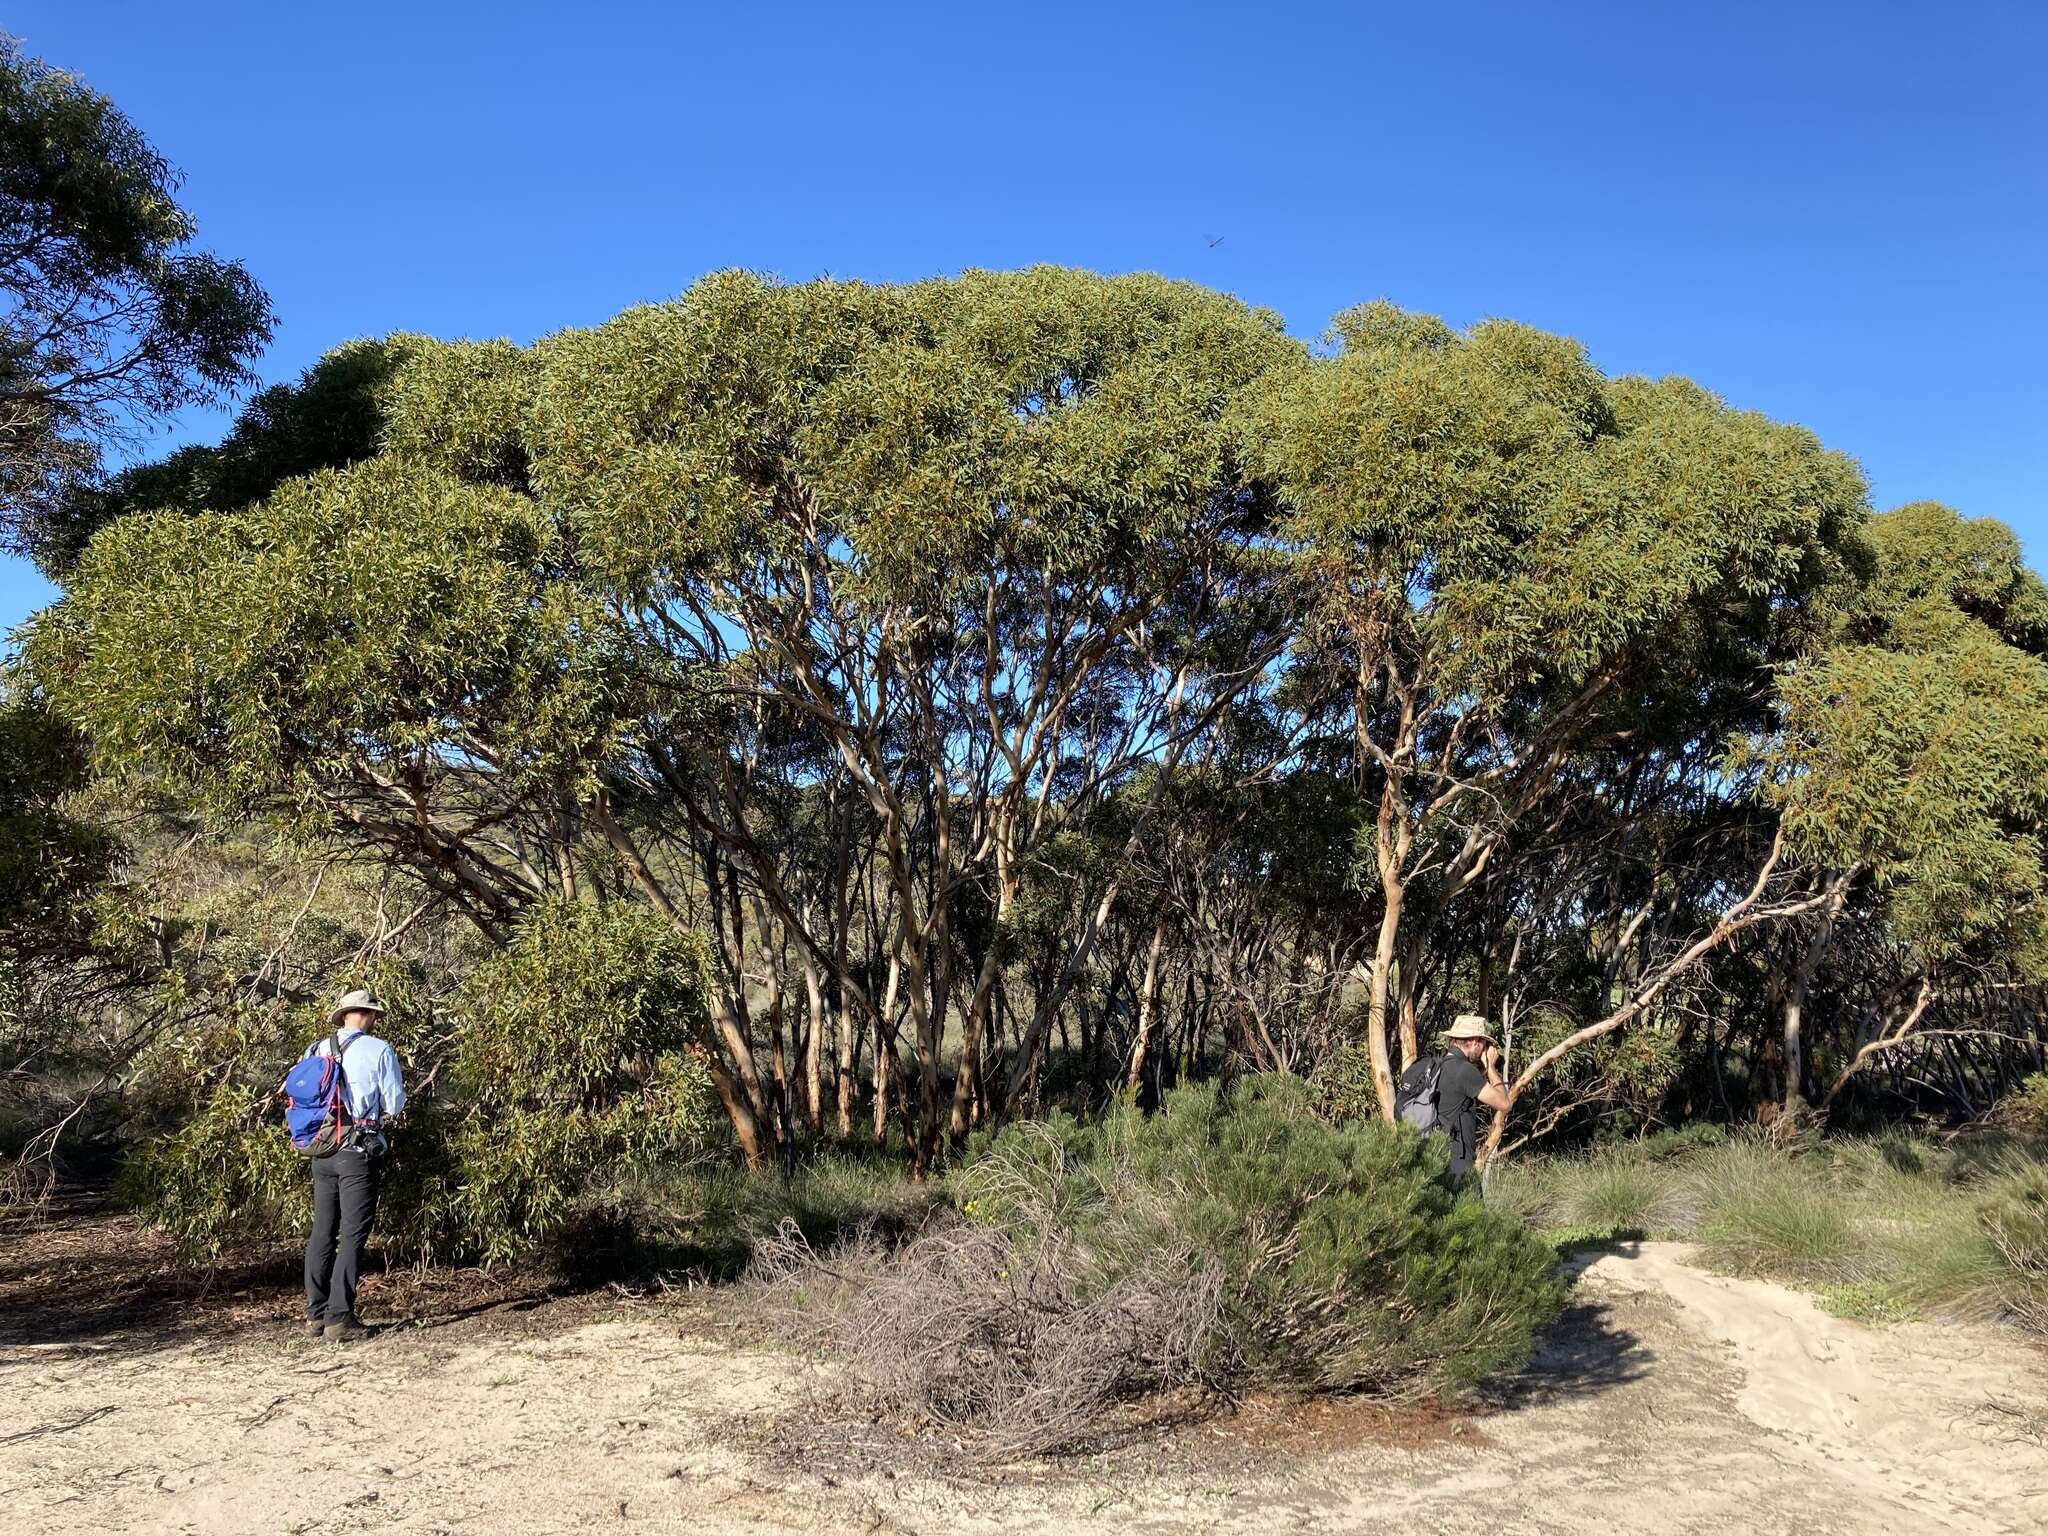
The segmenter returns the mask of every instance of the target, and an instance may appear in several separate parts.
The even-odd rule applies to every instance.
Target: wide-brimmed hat
[[[385,1010],[373,993],[365,988],[345,992],[330,1011],[329,1024],[335,1023],[344,1014],[353,1010],[362,1010],[381,1015]]]
[[[1491,1024],[1482,1014],[1464,1013],[1457,1016],[1450,1028],[1444,1032],[1444,1038],[1453,1041],[1465,1039],[1481,1039],[1497,1045]]]

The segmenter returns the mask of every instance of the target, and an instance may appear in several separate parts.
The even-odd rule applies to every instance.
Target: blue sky
[[[2037,4],[1098,5],[1090,7],[358,4],[344,7],[18,0],[4,22],[29,48],[109,93],[179,168],[205,244],[244,260],[271,292],[281,321],[263,375],[288,379],[341,340],[395,330],[526,339],[673,294],[720,266],[888,280],[1043,261],[1189,277],[1278,310],[1305,336],[1346,305],[1381,296],[1462,324],[1500,314],[1578,337],[1609,372],[1686,373],[1739,405],[1803,423],[1862,463],[1879,507],[1930,497],[2013,525],[2038,570],[2048,564],[2048,113],[2041,85],[2048,7]],[[50,596],[30,568],[0,564],[0,629]],[[219,437],[227,417],[194,412],[155,445]]]

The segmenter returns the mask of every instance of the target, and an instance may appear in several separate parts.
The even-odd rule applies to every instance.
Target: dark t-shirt
[[[1454,1183],[1461,1180],[1476,1161],[1477,1119],[1474,1106],[1476,1097],[1489,1081],[1483,1068],[1453,1049],[1449,1054],[1438,1081],[1439,1123],[1449,1131],[1452,1147],[1449,1174]]]

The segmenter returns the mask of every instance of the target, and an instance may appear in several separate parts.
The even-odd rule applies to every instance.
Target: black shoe
[[[325,1324],[322,1318],[307,1318],[304,1324],[304,1329],[308,1336],[316,1339],[322,1337]]]
[[[322,1338],[328,1342],[344,1342],[370,1337],[374,1331],[351,1316],[343,1319],[326,1322],[322,1330]]]

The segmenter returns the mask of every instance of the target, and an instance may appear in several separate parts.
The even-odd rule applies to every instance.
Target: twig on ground
[[[0,1444],[9,1444],[38,1437],[66,1432],[88,1425],[116,1411],[118,1405],[108,1404],[91,1410],[77,1419],[66,1423],[46,1425],[0,1437]]]
[[[2023,1405],[2003,1402],[1994,1397],[1987,1397],[1980,1412],[1980,1422],[2000,1425],[2010,1431],[2005,1438],[2008,1443],[2023,1443],[2039,1446],[2048,1445],[2048,1415]]]
[[[243,1434],[247,1434],[268,1421],[274,1416],[277,1409],[288,1400],[288,1395],[278,1395],[257,1414],[244,1422]]]

